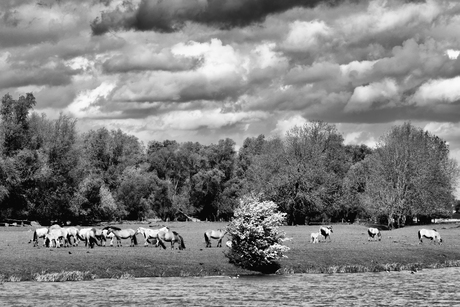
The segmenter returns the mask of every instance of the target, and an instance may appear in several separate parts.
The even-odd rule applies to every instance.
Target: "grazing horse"
[[[372,239],[378,239],[378,241],[381,241],[381,233],[379,229],[378,228],[374,228],[370,227],[369,229],[368,227],[368,241],[370,241]]]
[[[422,238],[426,238],[430,239],[433,243],[436,243],[437,240],[441,246],[443,241],[439,233],[434,229],[420,229],[418,232],[419,244],[423,243],[422,240]]]
[[[182,250],[186,248],[184,242],[183,238],[176,232],[172,231],[168,228],[169,229],[165,231],[163,230],[159,231],[157,235],[158,244],[162,246],[164,250],[165,248],[166,250],[165,242],[171,242],[171,249],[173,249],[176,241],[179,245],[179,249]]]
[[[138,244],[137,241],[136,233],[137,232],[132,229],[128,228],[129,229],[121,229],[117,227],[112,226],[108,226],[103,228],[108,230],[108,234],[113,234],[117,241],[117,246],[121,247],[122,246],[121,239],[130,239],[130,246],[134,247],[134,246]]]
[[[155,239],[156,243],[157,248],[158,247],[158,243],[157,236],[160,231],[168,231],[169,229],[168,227],[164,226],[161,228],[157,229],[153,229],[141,227],[138,227],[136,231],[136,234],[142,234],[144,238],[144,246],[147,247],[150,242],[150,239]]]
[[[332,226],[321,226],[319,230],[320,234],[325,238],[325,240],[329,237],[330,241],[331,240],[331,236],[330,238],[331,233],[333,233]]]
[[[73,246],[78,246],[78,240],[79,242],[78,235],[78,231],[79,231],[77,227],[67,227],[63,228],[67,233],[67,237],[68,243],[72,245]],[[73,237],[73,243],[71,243],[71,237]]]
[[[64,247],[68,246],[67,233],[67,231],[62,228],[50,228],[45,236],[45,246],[48,247],[55,247],[59,248],[61,245],[61,241],[59,240],[63,239],[64,241]]]
[[[113,243],[113,239],[114,235],[112,233],[109,237],[108,232],[106,229],[101,229],[95,228],[96,232],[95,233],[96,239],[99,240],[100,244],[100,246],[106,246],[107,237],[108,237],[112,238],[111,245],[112,247]]]
[[[222,240],[226,233],[227,232],[221,229],[217,229],[219,230],[207,230],[204,234],[206,245],[206,247],[211,247],[211,239],[215,239],[218,240],[217,247],[222,247]]]
[[[100,246],[96,237],[96,229],[94,228],[84,228],[79,230],[77,235],[79,240],[83,241],[85,242],[85,246],[92,248],[94,248],[94,244],[97,244],[95,245]]]
[[[314,232],[312,233],[311,234],[311,243],[319,243],[319,239],[320,233],[318,232]]]
[[[43,238],[44,239],[43,244],[44,247],[45,245],[45,236],[48,232],[48,228],[44,227],[40,228],[38,228],[34,230],[33,237],[29,242],[29,243],[34,242],[33,247],[38,246],[38,240],[39,238]]]
[[[110,246],[113,246],[114,244],[115,235],[113,233],[109,233],[107,229],[102,229],[102,235],[103,235],[105,239],[104,241],[104,245],[103,245],[105,248],[106,244],[106,240],[110,238],[111,239],[110,244]]]

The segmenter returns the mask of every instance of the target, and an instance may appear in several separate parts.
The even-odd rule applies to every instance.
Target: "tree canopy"
[[[358,218],[381,220],[399,227],[416,217],[420,219],[450,215],[456,203],[453,194],[458,174],[458,166],[449,156],[449,145],[438,137],[408,123],[394,127],[382,137],[375,149],[362,145],[346,145],[335,125],[320,121],[311,121],[302,126],[295,126],[283,136],[267,138],[263,135],[247,138],[237,152],[235,142],[228,138],[206,145],[195,142],[179,143],[173,140],[152,140],[146,146],[135,137],[120,130],[109,130],[103,127],[83,133],[77,132],[75,119],[62,113],[55,121],[33,111],[36,101],[31,93],[16,100],[8,94],[3,97],[0,112],[0,219],[23,219],[36,220],[46,224],[53,222],[90,223],[123,219],[141,220],[155,217],[165,220],[183,220],[190,216],[205,220],[229,220],[244,195],[260,195],[260,202],[274,202],[285,216],[288,224],[342,221],[352,222]]]

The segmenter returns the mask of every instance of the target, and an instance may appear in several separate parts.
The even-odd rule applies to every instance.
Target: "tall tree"
[[[452,209],[454,202],[453,192],[458,172],[458,167],[455,162],[448,157],[449,151],[447,143],[438,137],[413,126],[409,123],[393,127],[388,134],[384,136],[375,152],[363,161],[367,166],[366,186],[364,195],[367,201],[368,208],[379,214],[386,215],[390,228],[394,220],[398,226],[404,222],[406,216],[432,216],[447,215]]]
[[[288,214],[288,223],[304,224],[305,219],[332,219],[338,210],[338,199],[341,192],[342,179],[349,165],[344,149],[342,136],[338,133],[335,126],[319,121],[312,121],[301,127],[297,126],[288,131],[284,139],[276,138],[265,143],[263,153],[257,156],[252,163],[248,172],[249,186],[253,186],[252,190],[263,193],[267,198],[280,204],[282,210]]]
[[[14,100],[8,93],[2,99],[2,104],[0,110],[2,121],[3,153],[9,156],[14,154],[19,150],[27,147],[30,139],[29,130],[29,112],[32,110],[36,103],[35,98],[30,92],[24,96],[20,96],[18,100]]]

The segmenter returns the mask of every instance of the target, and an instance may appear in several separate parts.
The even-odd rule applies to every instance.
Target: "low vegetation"
[[[33,276],[33,280],[41,282],[57,282],[70,281],[74,281],[93,280],[95,276],[88,271],[84,272],[78,271],[60,271],[62,272],[52,273],[43,272],[41,273],[35,273]]]
[[[184,237],[186,247],[184,251],[158,248],[143,246],[143,240],[139,235],[139,246],[129,248],[129,242],[124,242],[123,247],[97,247],[90,249],[83,246],[64,248],[53,248],[35,247],[27,243],[33,235],[28,227],[16,227],[0,228],[0,282],[43,280],[59,281],[68,280],[83,280],[95,278],[107,278],[166,277],[173,276],[177,277],[223,275],[227,276],[249,274],[255,273],[239,268],[230,263],[224,254],[228,247],[216,248],[217,241],[212,241],[212,248],[206,248],[203,233],[210,228],[225,228],[227,223],[186,223],[174,222],[167,225]],[[436,226],[444,241],[442,245],[432,243],[427,240],[420,244],[416,233],[420,227],[411,226],[390,231],[382,231],[382,241],[368,241],[365,225],[342,225],[333,225],[334,229],[330,242],[310,243],[310,233],[318,230],[318,226],[284,226],[280,228],[291,240],[284,243],[291,249],[285,253],[288,258],[281,259],[278,274],[318,273],[371,272],[409,270],[414,271],[425,269],[460,266],[460,226],[453,224]],[[122,228],[135,228],[139,226],[135,224],[121,224]],[[229,239],[226,235],[224,242]]]

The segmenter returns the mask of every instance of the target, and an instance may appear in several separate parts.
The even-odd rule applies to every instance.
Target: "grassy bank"
[[[139,245],[135,247],[129,247],[129,243],[126,239],[123,247],[96,247],[90,250],[82,246],[67,248],[37,248],[28,243],[32,236],[32,227],[0,227],[0,281],[45,280],[84,280],[96,278],[119,278],[173,276],[195,276],[253,274],[253,272],[240,269],[229,264],[223,253],[227,247],[217,248],[215,241],[212,248],[205,248],[203,232],[209,228],[224,228],[226,223],[202,223],[167,223],[171,228],[181,234],[185,241],[186,250],[181,251],[143,246],[143,238],[138,235]],[[444,240],[444,245],[434,245],[428,241],[418,245],[417,230],[421,227],[412,227],[382,232],[382,242],[368,242],[367,238],[366,227],[358,225],[335,225],[331,241],[314,244],[309,243],[310,233],[318,230],[318,226],[295,226],[283,227],[286,233],[292,240],[285,242],[291,249],[287,254],[288,258],[281,261],[282,268],[279,274],[306,273],[364,272],[422,269],[455,266],[460,266],[460,227],[453,225],[435,225]],[[122,228],[137,228],[138,224],[122,224]]]

